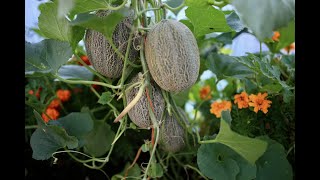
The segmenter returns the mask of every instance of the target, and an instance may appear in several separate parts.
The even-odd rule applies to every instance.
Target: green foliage
[[[286,157],[287,156],[285,150],[282,145],[275,141],[267,137],[261,137],[261,139],[265,140],[268,142],[268,146],[267,150],[263,156],[259,158],[259,159],[256,164],[257,164],[257,180],[265,180],[269,179],[280,180],[290,180],[294,177],[293,176],[292,168]]]
[[[64,128],[58,126],[52,125],[48,125],[44,124],[42,119],[39,113],[35,111],[34,110],[34,114],[36,118],[38,123],[38,127],[36,131],[32,134],[30,141],[31,146],[33,151],[33,153],[32,157],[37,160],[44,160],[49,159],[54,152],[61,148],[67,148],[72,149],[77,147],[78,146],[78,142],[77,138],[73,136],[69,136]]]
[[[186,0],[185,4],[189,7],[186,9],[186,15],[194,26],[194,28],[193,32],[196,37],[199,37],[206,34],[214,32],[227,32],[231,31],[231,29],[228,25],[225,16],[223,12],[215,8],[210,5],[205,1],[193,0]]]
[[[112,92],[107,91],[109,92],[106,92],[102,93],[101,97],[99,98],[98,103],[103,104],[101,105],[105,105],[111,102],[114,96],[110,93]]]
[[[93,121],[89,113],[81,112],[73,112],[64,117],[57,119],[59,120],[54,121],[50,121],[49,125],[50,124],[52,124],[57,125],[65,129],[66,131],[69,135],[77,137],[79,140],[85,137],[93,128]]]
[[[235,7],[237,11],[242,22],[251,29],[259,40],[262,41],[266,38],[270,38],[272,35],[272,31],[287,25],[289,21],[293,19],[295,15],[295,0],[280,0],[282,1],[276,0],[263,1],[255,0],[234,0],[232,3]]]
[[[241,22],[239,17],[235,11],[232,12],[226,16],[227,23],[234,31],[238,32],[244,29],[244,25]]]
[[[110,125],[106,124],[104,121],[98,120],[94,120],[94,127],[92,131],[85,137],[85,142],[84,151],[88,153],[95,157],[99,157],[103,155],[109,150],[111,146],[110,146],[115,136],[114,132],[111,129]]]
[[[95,30],[103,34],[106,38],[110,40],[112,36],[117,24],[121,21],[127,16],[129,12],[128,9],[122,9],[118,11],[116,11],[107,16],[103,17],[99,17],[93,14],[79,14],[75,20],[73,20],[71,24],[74,26],[79,26]]]
[[[231,117],[228,111],[223,111],[222,114],[220,129],[219,134],[216,136],[215,141],[220,143],[226,145],[238,153],[249,162],[249,163],[254,164],[259,157],[264,153],[267,147],[267,143],[261,140],[251,138],[240,135],[232,131],[229,124],[227,123],[231,123]],[[254,149],[251,148],[254,147]]]
[[[49,3],[41,4],[39,7],[41,13],[38,19],[39,21],[39,28],[43,35],[48,38],[63,41],[69,42],[73,49],[74,48],[75,48],[80,40],[83,38],[85,30],[83,28],[79,27],[73,27],[70,25],[70,21],[68,20],[64,17],[59,17],[58,14],[58,3],[56,2],[47,2]]]
[[[32,44],[27,42],[25,42],[25,74],[30,75],[34,74],[35,73],[51,73],[56,74],[60,66],[67,62],[67,60],[71,57],[72,53],[72,49],[68,43],[50,39],[46,39],[42,41],[41,42]]]
[[[295,41],[295,22],[296,21],[292,20],[288,23],[288,25],[283,27],[278,30],[280,34],[279,41],[273,41],[265,44],[269,45],[268,46],[270,50],[270,51],[275,53],[280,51],[283,48],[289,45]]]
[[[244,65],[239,62],[236,62],[231,56],[216,54],[218,53],[210,53],[207,58],[207,62],[206,66],[216,75],[218,79],[221,79],[229,77],[242,78],[249,78],[253,77],[253,73],[251,69]]]
[[[59,68],[58,73],[59,76],[64,79],[71,79],[88,80],[93,80],[94,74],[91,72],[86,68],[82,66],[74,65],[64,65]]]
[[[25,140],[30,143],[33,153],[32,157],[37,160],[47,160],[53,157],[57,158],[56,151],[70,156],[75,162],[89,168],[99,170],[113,179],[146,179],[150,178],[171,179],[197,179],[201,178],[245,180],[252,179],[295,179],[295,172],[292,167],[295,162],[295,54],[286,52],[282,49],[295,42],[295,4],[293,0],[250,1],[246,0],[229,1],[223,0],[186,0],[181,8],[182,0],[157,1],[95,0],[57,0],[40,4],[39,29],[33,30],[46,39],[34,45],[25,41]],[[162,92],[166,106],[163,110],[163,114],[184,106],[189,119],[185,126],[185,149],[175,153],[164,152],[158,145],[155,149],[157,124],[147,129],[138,128],[130,119],[127,113],[133,104],[128,104],[126,98],[127,88],[131,85],[125,80],[141,71],[141,85],[149,85],[151,78],[144,56],[144,41],[139,40],[147,35],[150,27],[164,18],[168,9],[177,14],[181,10],[185,11],[186,19],[179,20],[192,31],[196,39],[200,54],[200,65],[199,76],[195,84],[185,91],[178,93]],[[126,24],[133,32],[132,42],[133,48],[140,51],[140,57],[130,62],[131,55],[123,59],[124,66],[122,77],[112,79],[104,77],[95,70],[93,66],[81,66],[77,60],[78,56],[89,55],[79,41],[84,40],[84,33],[86,29],[96,30],[104,35],[111,44],[116,33],[116,26],[128,16],[134,19],[133,24]],[[226,44],[232,44],[235,37],[248,30],[269,47],[268,51],[238,57],[230,56],[231,49],[227,49]],[[267,99],[272,102],[265,113],[259,110],[256,114],[253,106],[239,108],[235,100],[242,101],[234,96],[244,91],[249,95],[267,92]],[[212,112],[213,102],[230,101],[231,111],[222,111],[222,117],[218,118]],[[42,117],[49,108],[55,108],[58,118],[45,123]],[[55,93],[60,89],[69,90],[71,97],[57,106],[55,100],[64,95]],[[108,16],[100,17],[95,15],[98,10],[108,10],[113,11]],[[160,107],[148,99],[149,112]],[[222,11],[221,9],[230,2],[236,10]],[[271,39],[273,31],[280,31],[279,41]],[[122,119],[116,123],[112,123],[119,115]],[[164,119],[158,119],[160,126]],[[171,9],[179,6],[176,11]],[[210,76],[200,76],[204,73]],[[142,90],[142,96],[147,92]]]
[[[225,146],[216,143],[214,144],[202,144],[198,150],[197,157],[197,163],[202,173],[208,177],[212,179],[222,180],[225,179],[235,180],[237,175],[240,171],[240,169],[236,161],[229,157],[228,158],[228,154],[232,154],[231,150]]]

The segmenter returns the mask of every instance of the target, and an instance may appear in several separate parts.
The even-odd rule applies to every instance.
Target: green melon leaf
[[[200,36],[214,32],[228,32],[232,31],[232,30],[227,23],[225,16],[223,12],[213,7],[213,6],[202,0],[201,1],[197,0],[186,0],[185,2],[188,7],[185,11],[186,15],[193,25],[194,26],[194,30],[193,32],[196,37],[200,37]]]
[[[25,74],[27,75],[31,75],[39,73],[45,74],[49,73],[56,74],[61,65],[62,65],[68,61],[72,54],[72,50],[69,44],[69,43],[56,40],[49,39],[45,39],[38,43],[30,44],[32,43],[25,42]]]
[[[79,26],[95,30],[103,34],[107,39],[111,39],[114,31],[116,27],[124,18],[128,16],[130,10],[126,8],[117,11],[115,11],[108,15],[103,17],[98,17],[97,15],[91,14],[85,13],[87,14],[78,14],[76,19],[70,23],[74,26]]]
[[[84,66],[74,65],[64,65],[58,70],[58,74],[61,78],[66,79],[71,79],[86,80],[90,81],[93,80],[94,74],[85,67]]]
[[[69,42],[71,45],[73,49],[75,49],[79,41],[83,38],[85,31],[85,29],[81,27],[73,27],[70,25],[70,21],[63,16],[61,17],[58,16],[58,2],[54,1],[56,2],[49,2],[42,4],[39,6],[40,12],[41,12],[39,17],[38,18],[38,22],[39,28],[43,35],[48,38],[63,41]]]
[[[90,154],[95,157],[99,157],[103,155],[110,149],[111,145],[112,142],[115,136],[115,134],[111,129],[110,125],[109,125],[103,121],[99,120],[95,120],[94,123],[94,127],[92,131],[85,137],[85,141],[84,150],[85,152]]]
[[[210,144],[202,144],[198,150],[197,155],[197,163],[201,172],[208,177],[212,179],[219,180],[236,180],[236,176],[240,173],[240,169],[237,163],[234,159],[230,158],[230,154],[232,154],[233,153],[231,149],[223,145],[216,143],[212,143]]]
[[[49,159],[54,152],[61,148],[65,148],[72,149],[78,147],[78,142],[77,138],[73,136],[69,136],[64,128],[54,125],[46,125],[43,121],[43,120],[41,116],[38,112],[34,111],[34,114],[37,120],[39,126],[36,130],[32,135],[30,140],[30,144],[33,151],[33,153],[32,157],[37,160],[44,160]]]
[[[222,114],[221,119],[220,130],[218,134],[215,139],[215,142],[218,142],[225,145],[229,147],[239,154],[249,162],[249,163],[254,164],[259,157],[261,157],[266,150],[268,144],[264,141],[257,139],[246,137],[232,131],[229,124],[227,123],[231,122],[231,118],[230,113],[229,111],[223,111]]]
[[[295,16],[295,0],[269,0],[265,1],[257,0],[232,0],[232,4],[235,8],[240,18],[245,25],[251,29],[260,41],[262,41],[266,38],[272,37],[274,31],[277,29],[287,25]]]
[[[257,180],[292,180],[293,178],[293,172],[292,167],[288,161],[286,157],[286,153],[284,147],[279,143],[267,137],[261,137],[260,139],[264,140],[268,142],[268,147],[266,151],[263,155],[264,156],[260,157],[256,163],[257,167]]]

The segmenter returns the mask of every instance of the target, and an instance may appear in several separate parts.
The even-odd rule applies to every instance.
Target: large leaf
[[[110,125],[109,125],[103,121],[95,120],[94,123],[94,127],[92,131],[86,136],[85,141],[85,145],[84,150],[93,156],[98,157],[103,155],[110,149],[111,145],[112,142],[115,136],[114,132],[111,129]]]
[[[81,112],[73,112],[55,121],[51,121],[49,122],[54,122],[56,123],[65,129],[68,134],[72,136],[76,136],[79,140],[81,139],[90,132],[93,128],[94,124],[92,119],[89,113]]]
[[[295,41],[295,22],[293,19],[288,25],[279,29],[280,36],[279,40],[280,41],[276,43],[276,48],[275,52],[277,52],[281,49],[289,45]]]
[[[40,31],[42,32],[42,34],[51,39],[54,39],[62,41],[66,41],[70,43],[73,48],[75,48],[79,41],[83,38],[85,30],[84,28],[78,27],[72,27],[70,24],[69,20],[68,20],[64,17],[59,17],[58,14],[58,2],[54,1],[56,2],[50,2],[42,4],[39,7],[41,13],[39,17],[38,18],[39,23],[38,23]]]
[[[54,153],[58,149],[67,147],[71,149],[78,147],[78,142],[77,138],[73,136],[69,136],[66,131],[66,130],[61,127],[54,125],[48,125],[44,124],[43,120],[38,112],[34,111],[34,113],[38,123],[38,128],[32,135],[30,140],[30,144],[33,151],[33,153],[32,157],[37,160],[45,160],[50,158],[53,152]]]
[[[237,173],[238,175],[240,171],[240,169],[236,161],[230,157],[230,154],[235,153],[232,150],[227,147],[217,143],[212,143],[214,144],[202,144],[198,150],[197,155],[197,163],[201,172],[208,177],[212,179],[221,180],[236,180]]]
[[[58,17],[60,18],[66,15],[74,6],[74,0],[58,0]]]
[[[226,18],[227,22],[227,23],[233,30],[237,32],[241,31],[244,27],[241,21],[240,20],[239,16],[236,14],[237,13],[233,11],[232,13],[228,14]]]
[[[185,11],[187,16],[190,20],[194,27],[194,31],[193,32],[196,37],[197,37],[214,32],[228,32],[233,30],[228,26],[225,16],[223,12],[213,7],[212,5],[208,4],[206,0],[186,0],[185,2],[188,7]]]
[[[129,9],[125,8],[120,10],[119,10],[112,13],[106,16],[102,17],[98,17],[97,15],[91,14],[85,13],[87,14],[78,14],[77,18],[70,23],[75,26],[79,26],[95,30],[101,33],[107,38],[110,40],[117,25],[121,21],[129,14]]]
[[[34,74],[35,72],[46,73],[51,73],[56,74],[61,65],[68,61],[72,54],[72,50],[70,46],[67,42],[63,42],[55,40],[49,39],[45,39],[38,43],[33,44],[26,42],[25,43],[25,74]]]
[[[72,79],[89,80],[93,80],[94,74],[87,69],[86,67],[77,65],[64,65],[58,70],[58,74],[61,78],[66,79]]]
[[[251,29],[260,41],[262,41],[266,38],[270,38],[272,35],[272,31],[273,31],[283,26],[286,26],[290,20],[292,20],[295,16],[295,0],[267,0],[263,1],[259,0],[233,0],[232,4],[234,5],[239,16],[243,23]]]
[[[253,77],[253,71],[249,68],[242,64],[235,61],[231,56],[223,55],[215,53],[210,53],[207,59],[207,63],[206,64],[208,69],[215,73],[218,79],[222,79],[228,77],[244,78],[247,77]]]
[[[62,145],[57,142],[49,135],[42,129],[39,129],[39,128],[35,130],[31,137],[30,142],[31,147],[33,151],[32,157],[37,160],[45,160],[50,158],[52,154],[53,153],[57,151],[59,149],[63,147]]]
[[[104,0],[74,0],[74,6],[71,12],[72,15],[82,13],[94,11],[102,9],[107,9],[108,7],[108,5],[106,1]]]
[[[165,3],[168,4],[170,7],[175,8],[179,6],[183,3],[183,0],[169,0]],[[179,10],[175,10],[177,11],[172,11],[176,16],[179,12]]]
[[[267,142],[257,139],[251,138],[244,136],[232,131],[228,122],[231,122],[231,118],[230,113],[229,111],[223,111],[222,114],[220,127],[219,134],[216,136],[215,141],[223,144],[229,147],[235,151],[248,161],[249,163],[254,164],[258,158],[262,156],[266,150],[267,146]]]
[[[292,180],[293,176],[293,173],[292,168],[286,157],[286,153],[284,147],[279,143],[266,137],[261,137],[261,139],[266,140],[268,143],[268,147],[266,151],[263,155],[264,156],[260,157],[256,163],[258,169],[257,170],[257,180]]]

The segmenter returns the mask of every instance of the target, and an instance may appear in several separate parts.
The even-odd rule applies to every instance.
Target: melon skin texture
[[[85,37],[85,46],[88,57],[90,62],[93,66],[97,72],[109,78],[119,78],[122,74],[123,65],[123,61],[115,52],[107,40],[102,33],[96,31],[91,29],[87,29]],[[119,23],[116,27],[113,34],[112,38],[113,42],[118,49],[121,54],[125,55],[126,50],[129,38],[130,30],[133,23],[133,13],[132,13]],[[131,45],[128,60],[133,61],[138,58],[139,54],[137,50],[135,50],[132,41]],[[102,17],[109,15],[113,11],[98,11],[96,14],[97,16]]]
[[[164,122],[162,122],[160,129],[160,133],[159,144],[161,148],[165,151],[174,153],[179,151],[183,149],[185,146],[185,131],[184,129],[173,114],[170,117],[168,113],[166,113],[165,117]],[[183,119],[182,119],[181,123],[188,123],[187,116],[185,112],[180,108],[178,108],[179,113],[181,114]]]
[[[163,89],[170,92],[180,92],[189,88],[195,83],[199,75],[200,63],[200,58],[199,51],[195,37],[187,26],[175,20],[162,20],[151,28],[147,36],[145,46],[145,55],[149,70],[156,83]]]
[[[136,125],[141,128],[150,128],[152,125],[152,121],[150,117],[148,108],[149,104],[145,91],[141,98],[140,99],[132,108],[128,113],[129,116],[132,122]],[[158,123],[161,119],[162,114],[165,109],[165,101],[162,96],[161,90],[156,83],[152,82],[151,83],[152,95],[151,100],[155,111],[154,113],[156,120],[157,118]],[[138,86],[137,88],[133,88],[128,91],[126,91],[126,95],[127,103],[128,104],[134,99],[139,90]],[[136,75],[130,81],[130,83],[138,82],[140,76]]]

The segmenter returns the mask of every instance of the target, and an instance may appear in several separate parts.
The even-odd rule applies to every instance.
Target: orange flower
[[[258,93],[258,95],[251,94],[249,97],[249,98],[251,102],[249,102],[249,105],[254,107],[254,112],[256,112],[257,113],[260,109],[264,113],[266,114],[268,112],[268,108],[272,105],[269,104],[273,103],[269,100],[264,99],[266,98],[268,94],[266,93],[260,94],[262,93]]]
[[[28,94],[33,95],[34,93],[34,91],[33,90],[29,90],[28,93]]]
[[[215,115],[216,115],[217,118],[220,118],[221,117],[221,113],[223,110],[227,110],[231,111],[231,107],[232,105],[230,101],[226,101],[224,100],[219,102],[217,101],[213,102],[211,105],[211,107],[210,112]]]
[[[36,96],[39,100],[40,98],[40,94],[42,90],[42,87],[41,87],[37,90],[36,95]]]
[[[56,94],[59,99],[63,102],[65,102],[69,100],[71,96],[71,92],[68,90],[63,90],[61,89],[57,91]]]
[[[88,57],[89,56],[83,55],[79,57],[88,65],[92,65],[91,64],[89,60]],[[80,62],[79,65],[83,66]]]
[[[294,50],[295,48],[295,43],[291,43],[291,44],[285,47],[284,50],[289,54],[291,50]]]
[[[208,100],[212,98],[210,93],[211,91],[210,87],[211,86],[207,85],[201,88],[199,93],[200,95],[200,99],[204,100]]]
[[[59,99],[57,98],[53,100],[52,100],[48,106],[48,108],[53,108],[58,109],[60,106]]]
[[[59,111],[55,110],[57,109],[51,108],[47,108],[46,110],[46,114],[49,116],[47,116],[43,113],[42,112],[42,117],[45,122],[47,123],[50,119],[55,120],[59,117],[60,114]]]
[[[279,31],[275,31],[272,38],[273,41],[279,41],[280,35]]]
[[[245,92],[240,93],[242,94],[236,94],[234,97],[235,100],[234,101],[235,104],[238,103],[238,107],[239,109],[246,108],[250,105],[248,104],[249,102],[248,94]]]

